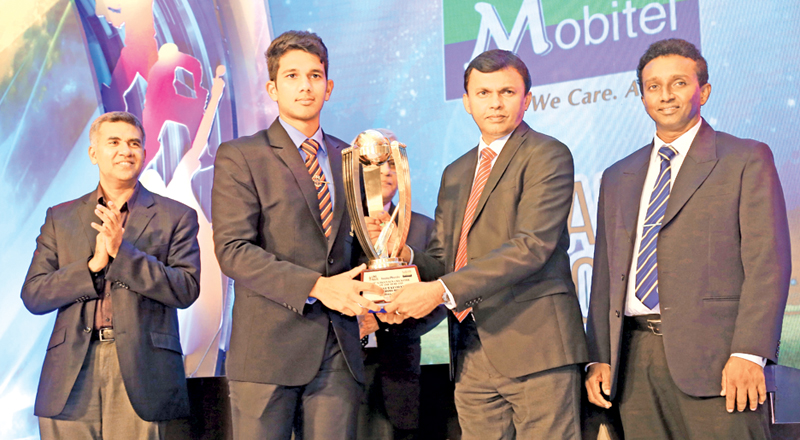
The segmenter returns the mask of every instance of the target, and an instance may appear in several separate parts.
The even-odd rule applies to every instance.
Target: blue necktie
[[[670,145],[659,148],[658,153],[661,159],[660,171],[651,195],[643,228],[639,251],[637,258],[636,284],[635,295],[645,306],[651,309],[655,308],[659,303],[658,286],[657,253],[657,246],[658,236],[666,209],[670,193],[671,179],[671,160],[678,152]]]

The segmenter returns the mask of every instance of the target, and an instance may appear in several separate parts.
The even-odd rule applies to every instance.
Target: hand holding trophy
[[[354,231],[369,261],[368,268],[362,275],[362,281],[373,283],[384,289],[384,295],[378,295],[367,292],[362,293],[366,298],[380,305],[389,301],[393,292],[410,282],[419,282],[419,275],[416,267],[408,264],[400,258],[408,233],[411,216],[410,180],[406,146],[395,140],[391,141],[378,130],[366,130],[358,135],[351,146],[343,151],[343,172],[346,200]],[[389,220],[382,223],[379,235],[374,243],[370,238],[369,229],[365,220],[364,205],[362,201],[362,177],[368,215],[372,218],[378,218],[384,210],[384,204],[381,188],[381,166],[386,162],[394,164],[397,173],[399,201]]]

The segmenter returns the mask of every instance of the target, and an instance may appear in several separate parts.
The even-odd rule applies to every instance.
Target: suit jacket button
[[[620,311],[615,311],[615,314],[618,319],[620,316]]]
[[[621,277],[621,281],[625,281],[625,274],[622,274]]]
[[[86,327],[82,330],[86,333],[90,333],[91,332],[91,328],[90,327]]]
[[[328,263],[330,264],[334,264],[334,260],[335,261],[333,257],[331,257],[328,259]]]

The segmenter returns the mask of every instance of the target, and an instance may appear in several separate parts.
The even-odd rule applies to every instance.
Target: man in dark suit
[[[417,429],[419,425],[421,358],[421,337],[439,324],[446,315],[446,309],[442,304],[426,316],[419,319],[408,318],[398,325],[389,325],[378,321],[372,313],[359,318],[360,334],[364,346],[366,382],[366,393],[359,412],[358,433],[359,440],[411,440],[417,438]],[[406,243],[418,249],[426,249],[433,229],[433,219],[412,211]],[[392,201],[398,187],[395,165],[391,161],[381,165],[381,185],[384,210],[388,215],[394,212],[395,206]],[[390,140],[397,140],[393,133],[384,129],[378,129]]]
[[[416,249],[413,262],[418,265],[423,279],[441,279],[433,282],[411,284],[397,292],[387,309],[387,318],[422,317],[443,301],[458,317],[450,316],[451,365],[456,379],[455,401],[464,439],[507,438],[580,438],[579,415],[580,389],[580,364],[587,358],[580,308],[569,268],[567,220],[573,193],[573,165],[570,150],[556,139],[533,131],[522,119],[531,101],[529,70],[511,51],[492,50],[475,57],[465,72],[464,106],[481,130],[480,144],[445,168],[440,188],[433,235],[426,252]],[[404,257],[411,257],[409,248],[404,249]]]
[[[222,144],[216,155],[212,210],[216,254],[222,271],[236,282],[231,339],[227,365],[235,437],[243,439],[263,438],[290,439],[294,423],[297,436],[308,439],[351,438],[355,435],[357,411],[364,379],[358,325],[354,316],[380,308],[358,294],[366,290],[382,294],[379,287],[353,280],[364,268],[350,269],[352,237],[343,193],[341,151],[348,145],[322,131],[319,124],[320,111],[332,92],[333,82],[327,79],[327,49],[315,33],[289,31],[274,39],[266,53],[270,79],[266,90],[278,105],[279,118],[266,130]]]
[[[189,416],[189,405],[180,344],[177,309],[189,307],[199,295],[200,258],[197,240],[198,224],[195,211],[179,203],[154,194],[137,183],[144,156],[144,130],[138,119],[129,113],[115,112],[102,115],[90,127],[89,157],[99,168],[100,180],[96,190],[78,199],[48,209],[21,295],[24,304],[34,315],[58,311],[53,332],[48,345],[35,405],[42,439],[106,438],[163,439],[166,420]]]
[[[599,197],[597,237],[587,336],[591,363],[586,380],[589,400],[608,409],[614,400],[619,406],[625,439],[769,439],[764,401],[766,394],[763,366],[767,360],[776,361],[790,274],[789,234],[783,194],[770,149],[763,143],[738,138],[712,129],[699,115],[711,92],[706,61],[691,43],[675,39],[653,43],[640,60],[637,73],[644,107],[656,126],[654,141],[605,170]]]

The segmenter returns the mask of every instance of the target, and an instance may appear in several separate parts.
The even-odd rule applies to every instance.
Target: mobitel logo
[[[698,0],[639,1],[543,0],[522,0],[483,2],[459,0],[443,0],[444,16],[445,91],[447,100],[459,98],[463,93],[463,73],[469,62],[483,51],[496,48],[514,51],[528,65],[535,86],[635,70],[640,57],[651,43],[665,38],[683,38],[700,47],[699,11]]]

